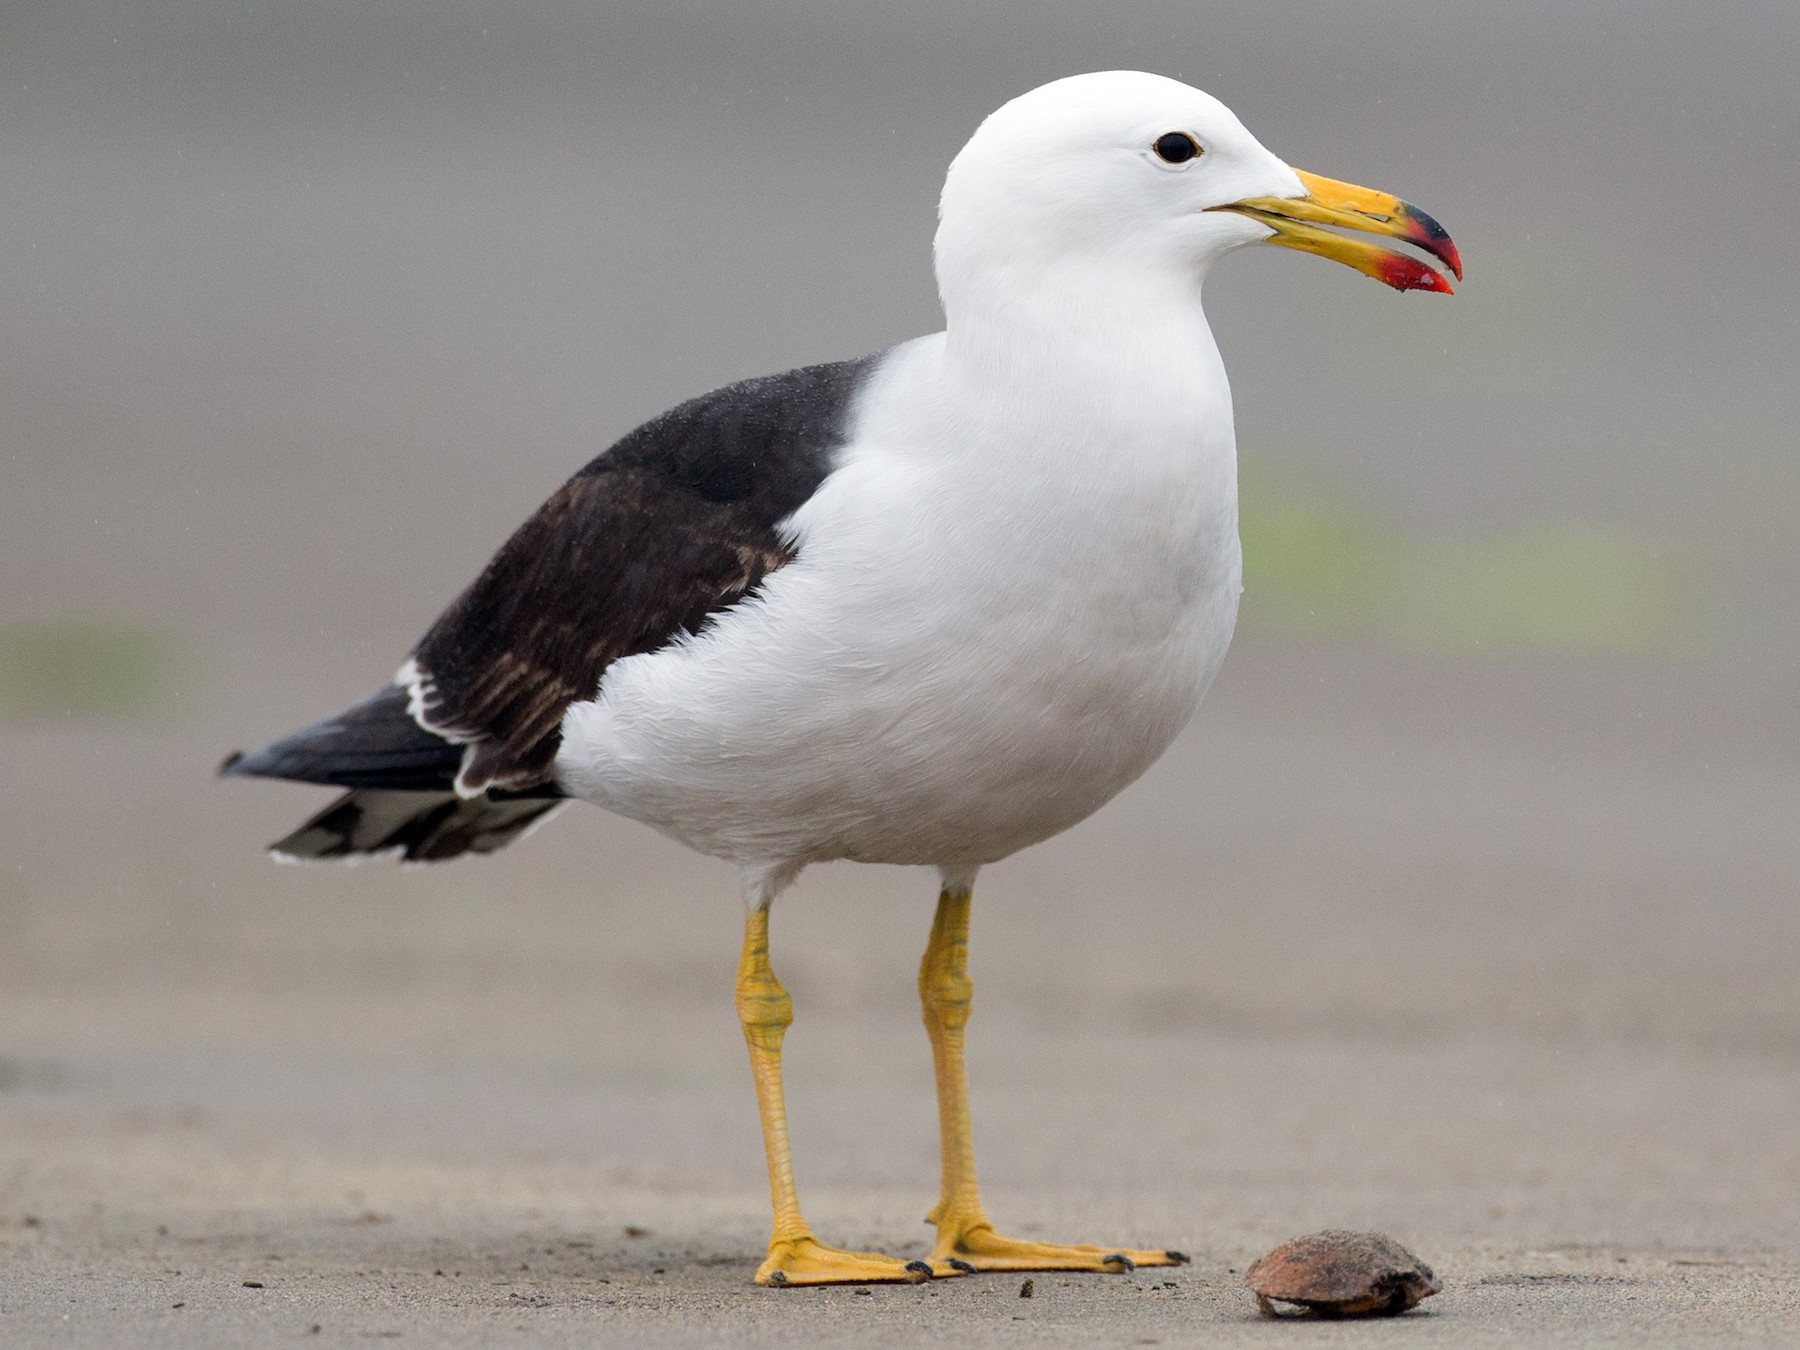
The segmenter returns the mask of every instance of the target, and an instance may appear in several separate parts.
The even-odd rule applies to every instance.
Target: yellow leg
[[[749,915],[736,987],[737,1008],[749,1050],[756,1085],[770,1178],[774,1223],[768,1254],[755,1276],[757,1284],[780,1286],[887,1281],[917,1282],[930,1278],[931,1268],[921,1261],[906,1263],[882,1255],[847,1252],[828,1247],[816,1241],[799,1207],[791,1163],[780,1062],[782,1040],[792,1020],[791,1000],[771,969],[768,953],[768,909],[756,906]]]
[[[942,1177],[940,1202],[926,1218],[939,1230],[929,1261],[938,1276],[987,1271],[1085,1270],[1121,1273],[1140,1265],[1184,1265],[1188,1258],[1180,1252],[1050,1244],[1005,1237],[995,1231],[981,1204],[976,1176],[964,1054],[965,1030],[972,1002],[972,982],[967,973],[970,893],[943,890],[918,979],[924,1019],[932,1045],[939,1103]]]

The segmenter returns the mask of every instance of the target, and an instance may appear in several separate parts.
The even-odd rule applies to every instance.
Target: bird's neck
[[[947,353],[961,368],[1002,380],[1038,370],[1052,372],[1072,361],[1088,371],[1115,364],[1111,355],[1162,364],[1161,352],[1170,361],[1181,361],[1202,352],[1217,354],[1202,309],[1199,277],[1171,275],[1159,268],[1137,267],[1127,258],[1104,264],[1028,266],[1023,260],[939,279],[947,320]]]
[[[1091,456],[1099,443],[1113,442],[1123,452],[1135,441],[1165,445],[1179,453],[1216,458],[1234,456],[1230,392],[1219,353],[1201,307],[1198,280],[1135,276],[1125,269],[1116,273],[1085,272],[1065,277],[1041,276],[1030,286],[1003,275],[980,278],[946,294],[947,325],[943,353],[949,375],[981,401],[1005,401],[1016,418],[1044,417],[1044,435]]]

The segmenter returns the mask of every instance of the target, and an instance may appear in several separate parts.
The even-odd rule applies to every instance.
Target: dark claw
[[[1184,1252],[1171,1249],[1164,1252],[1165,1257],[1174,1265],[1185,1265],[1190,1263],[1190,1257]]]
[[[770,1286],[782,1287],[788,1285],[788,1278],[784,1272],[778,1270],[770,1273],[768,1278]]]
[[[1106,1254],[1102,1259],[1102,1264],[1110,1268],[1116,1268],[1115,1273],[1130,1273],[1136,1269],[1135,1263],[1128,1257],[1121,1253]]]
[[[904,1269],[908,1272],[921,1275],[926,1279],[930,1279],[933,1273],[930,1265],[923,1261],[916,1260],[907,1263]]]
[[[955,1270],[965,1274],[977,1273],[977,1268],[974,1264],[955,1258],[946,1258],[945,1264]]]

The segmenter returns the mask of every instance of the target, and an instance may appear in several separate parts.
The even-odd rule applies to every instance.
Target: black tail
[[[562,793],[551,784],[523,793],[492,793],[470,799],[458,797],[451,786],[462,761],[463,747],[419,726],[409,713],[407,690],[391,685],[365,701],[261,749],[231,756],[219,769],[223,776],[276,778],[352,788],[295,832],[269,846],[276,855],[290,860],[349,859],[394,853],[409,862],[446,860],[467,853],[490,853],[504,846],[561,803]]]
[[[563,804],[560,800],[538,798],[497,801],[484,797],[465,799],[453,795],[364,789],[346,793],[296,831],[269,846],[271,853],[287,861],[348,860],[393,854],[406,862],[442,862],[468,853],[489,854],[511,842],[541,818]]]

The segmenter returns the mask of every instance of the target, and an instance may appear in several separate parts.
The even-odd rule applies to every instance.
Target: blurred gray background
[[[0,1214],[39,1216],[40,1260],[158,1262],[153,1222],[242,1202],[286,1232],[368,1187],[350,1172],[429,1156],[438,1181],[388,1201],[474,1222],[498,1202],[445,1157],[586,1168],[559,1223],[610,1224],[616,1194],[662,1197],[675,1229],[754,1264],[761,1157],[728,994],[739,924],[727,869],[582,807],[497,859],[438,870],[273,868],[257,850],[323,801],[307,788],[213,783],[215,763],[371,690],[517,522],[598,448],[680,398],[746,375],[872,350],[939,326],[928,252],[943,167],[987,110],[1050,77],[1113,66],[1157,70],[1208,88],[1293,164],[1402,194],[1452,229],[1469,267],[1456,299],[1396,295],[1326,262],[1267,249],[1228,259],[1206,290],[1238,402],[1248,585],[1238,643],[1202,714],[1164,763],[1087,826],[989,872],[977,904],[977,1111],[1007,1130],[983,1155],[1010,1207],[1166,1217],[1222,1263],[1297,1224],[1400,1215],[1471,1260],[1560,1241],[1796,1253],[1800,1092],[1800,368],[1798,9],[1788,3],[919,5],[60,2],[0,15],[0,465],[0,1100],[13,1122]],[[922,874],[841,867],[811,873],[777,913],[777,964],[797,997],[791,1073],[803,1178],[877,1242],[931,1190],[933,1108],[909,984],[933,894]],[[1117,1125],[1128,1115],[1182,1148],[1171,1175],[1092,1157],[1087,1123]],[[260,1190],[248,1179],[299,1153],[325,1170]],[[78,1216],[126,1194],[118,1248]],[[370,1258],[324,1236],[307,1249],[320,1271]],[[1421,1147],[1463,1188],[1412,1190]],[[1345,1087],[1390,1072],[1395,1095]]]

